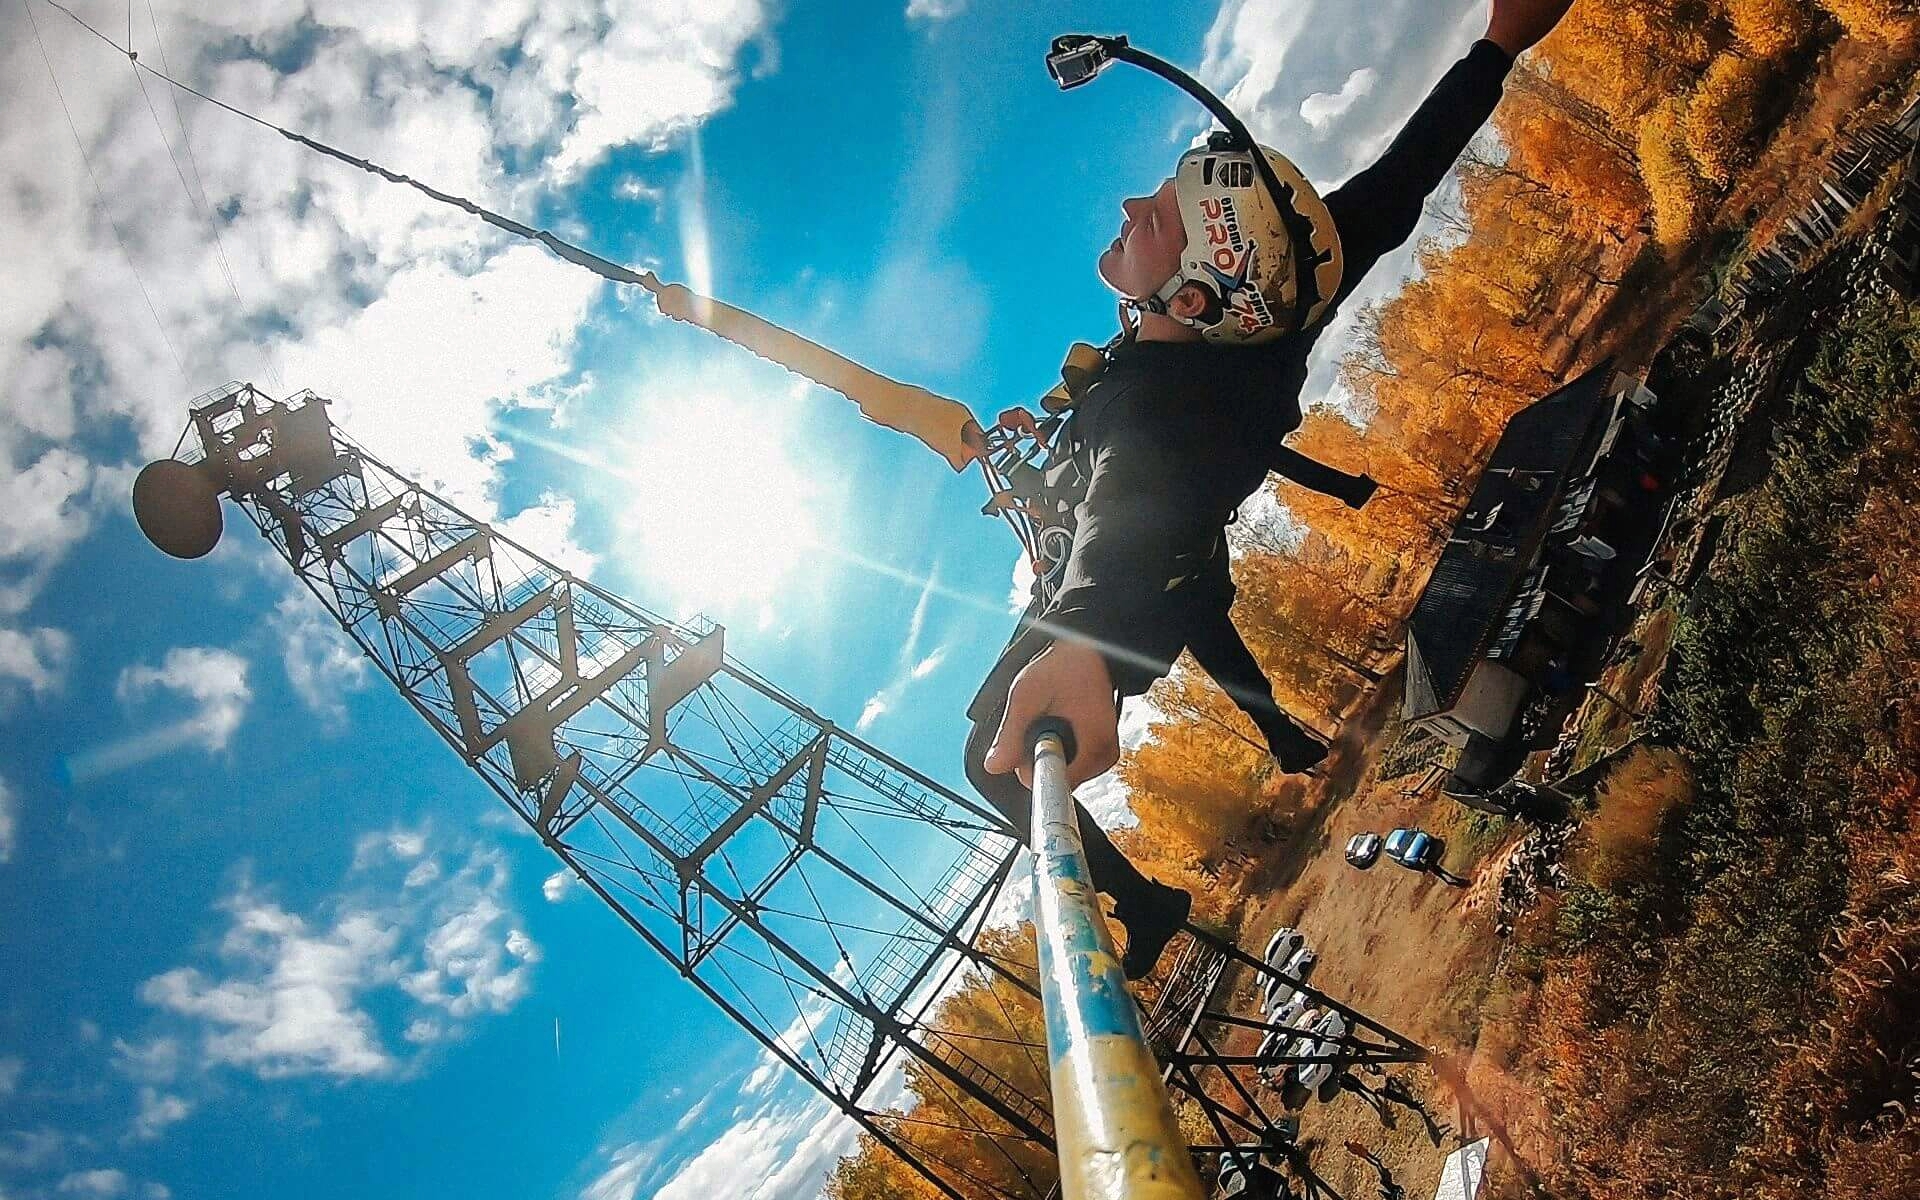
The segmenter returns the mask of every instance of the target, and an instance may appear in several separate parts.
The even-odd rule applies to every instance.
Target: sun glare
[[[807,439],[795,433],[804,397],[784,393],[703,391],[684,394],[674,403],[647,410],[615,455],[632,489],[623,512],[621,553],[630,569],[691,605],[716,616],[767,610],[793,579],[797,568],[818,558],[824,490],[801,455]]]

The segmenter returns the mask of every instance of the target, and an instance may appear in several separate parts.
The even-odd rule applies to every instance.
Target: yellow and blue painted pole
[[[1157,1062],[1147,1044],[1089,874],[1065,766],[1071,754],[1071,729],[1063,722],[1044,718],[1028,731],[1033,760],[1032,850],[1036,859],[1038,952],[1063,1200],[1202,1200],[1202,1188],[1184,1137],[1180,1134]]]

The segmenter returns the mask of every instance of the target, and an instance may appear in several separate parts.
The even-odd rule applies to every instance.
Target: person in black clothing
[[[1283,771],[1308,771],[1327,751],[1276,707],[1269,684],[1227,615],[1234,596],[1224,529],[1271,470],[1358,506],[1372,493],[1372,481],[1335,472],[1287,448],[1282,439],[1298,427],[1308,356],[1326,320],[1379,258],[1409,238],[1430,195],[1495,107],[1514,57],[1552,30],[1572,0],[1492,0],[1488,33],[1441,80],[1379,160],[1322,200],[1283,157],[1265,150],[1264,194],[1251,185],[1254,157],[1191,150],[1155,195],[1126,200],[1121,234],[1100,257],[1099,274],[1138,316],[1130,335],[1110,351],[1106,368],[1078,399],[1067,432],[1087,483],[1059,590],[1044,609],[1036,599],[968,710],[967,775],[982,795],[1024,829],[1031,815],[1026,730],[1042,715],[1063,718],[1075,733],[1068,782],[1075,786],[1108,770],[1118,758],[1117,701],[1146,691],[1186,649],[1256,723]],[[1094,885],[1111,896],[1128,936],[1123,965],[1129,978],[1144,977],[1189,913],[1190,895],[1146,879],[1082,810],[1080,823]]]
[[[1396,1182],[1391,1171],[1378,1156],[1366,1147],[1355,1141],[1348,1141],[1345,1146],[1349,1153],[1360,1158],[1373,1169],[1377,1177],[1378,1194],[1381,1200],[1404,1200],[1404,1187]]]

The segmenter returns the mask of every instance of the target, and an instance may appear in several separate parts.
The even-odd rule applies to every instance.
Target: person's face
[[[1169,178],[1151,195],[1126,199],[1122,202],[1123,220],[1117,238],[1098,258],[1099,277],[1117,292],[1134,299],[1144,299],[1156,291],[1179,270],[1187,237],[1178,209],[1173,178]]]

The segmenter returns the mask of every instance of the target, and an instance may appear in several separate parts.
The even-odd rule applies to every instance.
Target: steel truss
[[[426,723],[611,910],[759,1044],[946,1196],[1042,1198],[1052,1189],[1052,1138],[1035,966],[982,938],[1022,849],[1004,818],[843,730],[726,656],[720,626],[667,620],[568,572],[399,474],[333,428],[324,400],[306,391],[279,401],[237,382],[195,400],[176,457],[204,468]],[[1194,1146],[1196,1153],[1278,1144],[1282,1123],[1260,1101],[1256,1069],[1325,1060],[1223,1054],[1230,1030],[1273,1027],[1211,1007],[1229,968],[1273,969],[1220,940],[1195,930],[1145,1024],[1173,1086],[1199,1105],[1218,1141]],[[1308,987],[1314,1002],[1349,1017],[1336,1057],[1349,1065],[1420,1061],[1419,1046]],[[1005,1018],[1006,1038],[939,1027],[937,1010],[965,981],[1002,980],[1012,999],[985,988]],[[904,1075],[959,1116],[946,1123],[892,1103]],[[962,1162],[926,1134],[943,1129],[965,1133],[970,1150]],[[989,1063],[992,1042],[1021,1052],[1013,1078]]]

